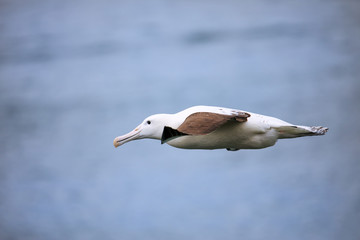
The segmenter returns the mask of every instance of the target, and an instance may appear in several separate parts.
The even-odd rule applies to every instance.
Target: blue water
[[[359,1],[343,1],[224,1],[69,1],[12,0],[0,2],[0,240],[46,240],[191,239],[261,240],[265,239],[360,240],[360,161],[360,124],[360,82]],[[233,153],[223,150],[181,150],[150,140],[135,141],[114,149],[112,142],[115,137],[131,130],[149,115],[157,113],[173,113],[198,104],[236,108],[273,116],[299,125],[322,125],[331,128],[326,136],[281,140],[273,147],[261,150],[241,150]]]

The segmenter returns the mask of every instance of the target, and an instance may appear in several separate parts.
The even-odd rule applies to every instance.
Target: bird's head
[[[118,147],[127,142],[134,140],[146,138],[157,139],[161,139],[164,128],[166,125],[170,124],[169,120],[171,119],[169,114],[157,114],[148,117],[139,125],[132,131],[124,135],[115,138],[113,143],[115,147]]]

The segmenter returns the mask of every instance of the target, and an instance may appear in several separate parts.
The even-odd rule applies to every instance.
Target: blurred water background
[[[265,239],[360,240],[360,137],[360,80],[360,2],[348,0],[285,1],[213,0],[178,1],[52,0],[0,0],[0,240],[46,240],[191,239],[261,240]],[[241,150],[237,152],[222,150],[181,150],[150,140],[134,141],[114,150],[112,139],[131,130],[149,115],[157,113],[173,113],[198,104],[236,108],[273,116],[299,125],[322,125],[331,128],[326,136],[278,141],[276,146],[261,150]]]

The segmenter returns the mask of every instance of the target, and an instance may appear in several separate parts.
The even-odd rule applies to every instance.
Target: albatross
[[[279,139],[309,136],[324,135],[328,130],[328,128],[319,126],[305,126],[295,125],[273,117],[258,114],[245,111],[221,107],[205,106],[194,106],[174,114],[156,114],[148,117],[132,131],[124,135],[115,138],[113,142],[114,146],[118,147],[133,140],[148,138],[160,140],[162,144],[166,143],[174,147],[186,149],[226,149],[229,151],[236,151],[242,149],[259,149],[273,146]]]

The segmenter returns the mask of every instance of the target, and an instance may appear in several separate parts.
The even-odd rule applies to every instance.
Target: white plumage
[[[251,149],[258,149],[268,147],[274,145],[278,139],[317,135],[322,135],[326,133],[329,128],[319,127],[311,127],[294,125],[276,118],[239,110],[219,107],[205,106],[195,106],[174,114],[159,114],[153,115],[147,118],[137,127],[129,133],[114,139],[114,146],[117,147],[132,140],[147,138],[157,139],[174,147],[189,149],[219,149],[224,148],[228,150]]]

